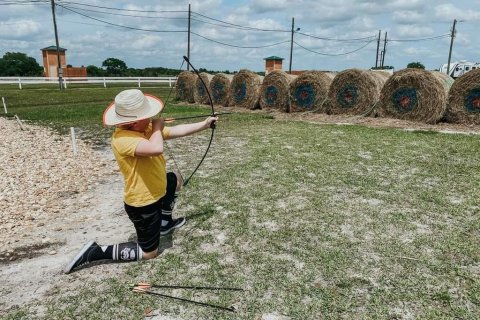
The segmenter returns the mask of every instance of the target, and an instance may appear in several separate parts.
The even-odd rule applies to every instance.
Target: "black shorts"
[[[167,188],[165,196],[154,203],[141,207],[137,207],[131,206],[125,203],[124,206],[126,211],[136,230],[139,245],[143,252],[151,252],[158,248],[160,235],[161,223],[162,219],[161,218],[162,209],[165,210],[171,211],[171,206],[175,198],[175,193],[177,182],[177,177],[172,171],[167,174]]]

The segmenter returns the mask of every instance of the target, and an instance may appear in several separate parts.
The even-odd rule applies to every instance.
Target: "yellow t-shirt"
[[[151,123],[145,132],[139,132],[118,128],[114,131],[111,144],[113,152],[124,178],[124,201],[129,205],[137,207],[145,206],[155,202],[166,194],[166,163],[163,155],[145,157],[135,156],[135,151],[139,142],[145,139],[149,139],[152,133]],[[166,126],[162,132],[164,139],[168,137],[169,131]]]

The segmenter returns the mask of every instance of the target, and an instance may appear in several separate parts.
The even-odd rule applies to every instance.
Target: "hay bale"
[[[244,69],[242,69],[233,77],[229,91],[231,104],[236,107],[241,107],[249,109],[255,109],[259,107],[259,103],[260,87],[263,80],[263,77],[251,71]]]
[[[445,117],[448,122],[480,125],[480,69],[476,69],[468,72],[455,80],[449,92],[449,98]]]
[[[266,109],[270,108],[275,109],[286,112],[289,112],[290,108],[290,83],[298,76],[291,75],[279,70],[270,72],[264,79],[261,86],[260,91],[260,97],[259,102],[262,109]]]
[[[199,77],[197,76],[195,80],[194,92],[194,100],[196,103],[205,104],[210,104],[209,93],[211,97],[210,84],[210,82],[213,77],[214,76],[210,74],[205,72],[201,72]],[[203,79],[203,84],[202,82]]]
[[[362,115],[368,115],[372,110],[374,106],[378,101],[380,97],[381,90],[390,75],[389,73],[383,72],[355,69],[347,69],[337,74],[334,79],[329,89],[328,96],[328,114],[335,114]]]
[[[218,73],[211,79],[210,84],[210,90],[212,94],[213,103],[219,105],[228,106],[229,102],[229,93],[231,82],[233,79],[233,75],[221,73]]]
[[[321,71],[307,71],[298,76],[296,79],[291,82],[290,87],[291,105],[290,112],[313,111],[322,111],[322,107],[323,107],[328,95],[328,91],[335,75],[333,73]]]
[[[176,83],[176,95],[177,99],[191,103],[195,103],[194,96],[194,90],[195,82],[197,78],[193,72],[187,71],[183,71],[178,75]]]
[[[454,80],[445,74],[439,72],[422,70],[422,69],[407,68],[393,74],[387,81],[383,87],[376,112],[378,116],[423,122],[429,124],[435,124],[444,116],[446,109],[448,92]]]

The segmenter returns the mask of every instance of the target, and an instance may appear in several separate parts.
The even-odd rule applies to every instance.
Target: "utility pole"
[[[294,17],[292,17],[292,21],[291,34],[291,40],[290,57],[289,70],[289,74],[291,74],[292,66],[292,61],[293,49],[293,45],[294,27]]]
[[[190,61],[190,38],[191,20],[191,4],[189,4],[188,15],[188,44],[187,53],[187,57]],[[187,70],[190,70],[190,66],[187,62]]]
[[[451,35],[451,39],[449,53],[447,67],[447,75],[450,75],[450,68],[451,56],[453,45],[453,43],[456,31],[455,29],[457,21],[458,20],[454,19],[453,24]]]
[[[55,12],[55,5],[54,0],[51,0],[51,5],[53,20],[55,37],[56,45],[57,56],[57,60],[58,66],[57,71],[59,83],[59,90],[63,90],[62,78],[63,72],[62,67],[61,69],[60,52],[59,44],[58,35]]]
[[[379,52],[380,39],[381,35],[381,30],[379,30],[379,32],[377,40],[377,46],[376,55],[375,68],[379,67],[378,66]]]
[[[384,46],[382,59],[381,64],[382,70],[384,66],[384,61],[386,53],[387,36],[387,32],[385,32]]]

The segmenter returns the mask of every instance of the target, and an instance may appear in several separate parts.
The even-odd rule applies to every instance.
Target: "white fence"
[[[66,77],[62,79],[63,87],[67,89],[69,84],[103,84],[104,87],[107,87],[107,83],[136,83],[140,88],[142,83],[168,83],[169,87],[175,84],[177,77]],[[58,77],[0,77],[0,84],[18,84],[20,90],[23,85],[34,84],[59,84],[59,80]]]

